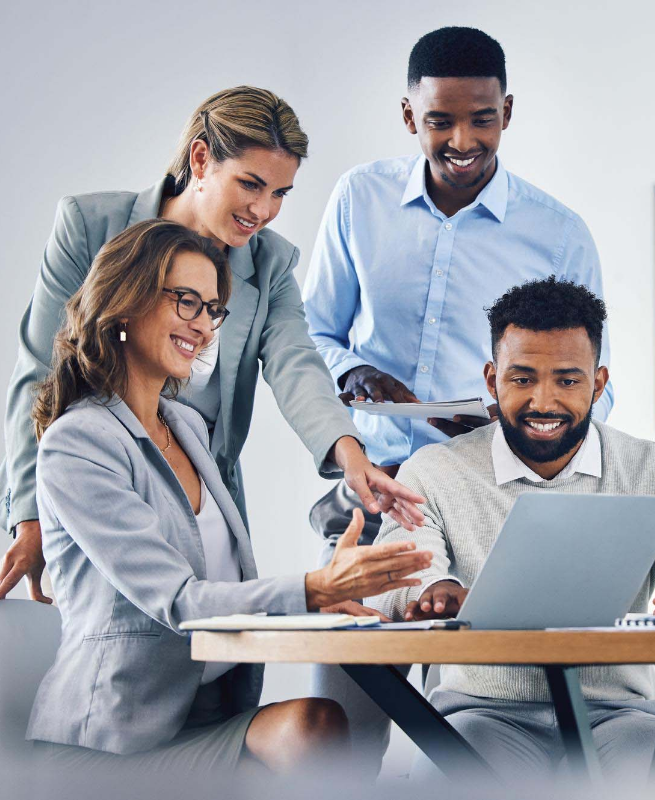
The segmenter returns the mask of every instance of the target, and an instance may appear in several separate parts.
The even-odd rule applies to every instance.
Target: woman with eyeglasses
[[[176,223],[155,219],[133,225],[101,248],[85,281],[66,306],[66,323],[55,340],[52,370],[38,392],[33,413],[38,444],[37,499],[45,557],[62,617],[62,639],[55,661],[38,690],[27,734],[51,764],[78,769],[113,760],[134,768],[189,770],[197,777],[230,775],[249,758],[274,772],[285,773],[309,764],[317,755],[344,756],[348,747],[348,725],[342,709],[334,701],[312,698],[258,706],[262,677],[259,666],[193,662],[180,623],[184,620],[236,613],[300,613],[405,586],[418,586],[421,580],[406,577],[430,564],[430,553],[416,551],[414,543],[357,547],[364,517],[358,510],[328,566],[303,575],[258,580],[249,537],[238,510],[225,487],[211,451],[206,425],[198,412],[174,399],[226,317],[231,278],[224,254],[208,240]]]
[[[424,519],[415,504],[423,500],[373,466],[363,452],[358,433],[335,394],[333,381],[308,335],[298,287],[293,274],[298,258],[298,249],[267,227],[276,217],[307,152],[308,141],[290,105],[270,91],[244,86],[219,92],[206,100],[189,119],[166,177],[144,192],[110,192],[66,197],[59,203],[53,231],[46,247],[35,291],[20,328],[18,361],[9,387],[6,422],[6,458],[0,484],[5,491],[0,507],[9,531],[18,535],[0,567],[0,599],[27,574],[33,599],[49,602],[41,587],[43,564],[35,490],[36,443],[29,424],[33,385],[47,375],[51,363],[52,345],[65,303],[82,283],[97,252],[111,237],[142,220],[157,217],[176,221],[208,238],[227,255],[232,273],[231,315],[212,346],[194,363],[190,385],[179,398],[199,411],[210,431],[210,448],[229,491],[246,523],[246,506],[238,461],[251,421],[259,364],[282,412],[312,454],[321,476],[344,476],[370,512],[386,511],[411,530]]]

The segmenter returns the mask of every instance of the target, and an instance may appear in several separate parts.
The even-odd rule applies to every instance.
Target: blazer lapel
[[[161,399],[160,407],[176,438],[200,474],[208,490],[214,498],[225,518],[226,522],[237,542],[244,580],[255,578],[257,575],[251,542],[238,510],[222,481],[214,459],[200,441],[197,436],[176,411],[174,403]]]
[[[144,220],[156,218],[158,216],[162,198],[165,190],[170,193],[169,189],[171,180],[170,175],[166,177],[138,194],[134,204],[126,227],[130,227],[135,224]]]
[[[239,248],[231,249],[228,258],[232,273],[232,292],[227,304],[230,314],[221,329],[219,357],[221,402],[222,437],[213,437],[211,451],[216,458],[221,442],[225,442],[225,454],[229,453],[233,409],[238,369],[246,342],[250,333],[259,302],[259,290],[246,280],[256,273],[249,245]]]

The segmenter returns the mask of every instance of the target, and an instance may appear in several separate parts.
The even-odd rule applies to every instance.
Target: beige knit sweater
[[[634,438],[600,423],[595,423],[600,435],[602,456],[602,478],[576,473],[569,477],[537,482],[521,479],[497,486],[490,450],[496,423],[446,442],[422,447],[402,466],[397,476],[399,481],[424,496],[427,502],[421,507],[426,519],[424,526],[410,533],[386,516],[375,543],[413,539],[419,548],[434,551],[431,568],[416,574],[424,581],[454,576],[466,587],[470,586],[481,568],[516,498],[524,492],[549,492],[624,494],[655,494],[655,443]],[[550,695],[542,667],[522,667],[444,665],[441,670],[441,689],[461,692],[476,696],[512,700],[549,701]],[[649,665],[581,667],[580,676],[583,693],[588,699],[615,700],[655,697],[653,670]],[[367,604],[396,619],[402,619],[407,602],[418,599],[419,589],[403,589],[365,600]],[[640,590],[631,611],[644,613],[655,588],[655,567]]]

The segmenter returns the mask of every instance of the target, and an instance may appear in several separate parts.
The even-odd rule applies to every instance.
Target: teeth
[[[528,425],[533,428],[539,431],[544,432],[552,430],[560,426],[563,423],[560,421],[544,424],[538,423],[528,420]]]
[[[465,167],[471,164],[476,159],[474,157],[464,160],[448,157],[450,161],[456,165],[461,167]]]
[[[172,337],[174,343],[179,347],[190,352],[193,352],[194,346],[187,342],[177,337]]]
[[[239,223],[240,223],[246,227],[251,228],[255,226],[255,223],[253,223],[246,221],[246,220],[235,215],[235,217]]]

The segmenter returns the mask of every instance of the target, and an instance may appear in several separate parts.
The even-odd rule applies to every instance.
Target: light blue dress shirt
[[[481,370],[491,356],[489,325],[484,311],[511,286],[554,275],[586,285],[598,296],[602,296],[601,268],[593,239],[581,218],[550,196],[505,170],[498,160],[495,175],[471,204],[448,219],[432,202],[426,188],[426,159],[422,155],[378,161],[354,168],[341,177],[332,193],[320,228],[304,290],[305,309],[311,335],[335,380],[356,365],[370,364],[402,381],[423,401],[450,400],[480,396],[490,404]],[[402,463],[419,447],[446,437],[425,422],[375,416],[354,411],[354,421],[364,437],[371,461],[384,465]],[[610,383],[595,408],[595,417],[604,422],[613,404],[613,392]],[[600,363],[608,365],[610,352],[606,333]]]

